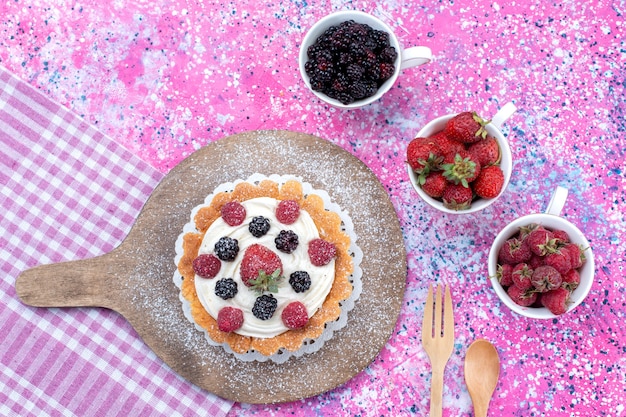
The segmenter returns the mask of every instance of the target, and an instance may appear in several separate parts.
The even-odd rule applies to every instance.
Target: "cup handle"
[[[493,117],[490,123],[496,127],[496,128],[501,129],[501,126],[514,114],[517,109],[515,105],[511,102],[506,103]]]
[[[423,46],[416,46],[405,49],[401,52],[401,63],[400,68],[401,70],[417,66],[428,63],[432,60],[432,52],[430,48]]]
[[[559,216],[565,204],[568,194],[568,189],[564,188],[560,186],[557,186],[546,209],[546,214],[550,214],[552,215]]]

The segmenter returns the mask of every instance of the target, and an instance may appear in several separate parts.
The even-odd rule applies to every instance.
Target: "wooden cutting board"
[[[110,308],[125,317],[149,347],[168,365],[187,380],[206,390],[229,400],[250,403],[270,403],[292,401],[316,395],[339,386],[367,367],[385,345],[393,332],[401,307],[406,281],[406,254],[397,216],[386,192],[374,174],[359,160],[343,149],[325,140],[309,135],[286,131],[253,131],[231,136],[210,144],[193,153],[167,174],[149,198],[126,239],[110,253],[94,258],[36,267],[23,272],[16,281],[16,293],[25,304],[40,307],[68,307],[89,306]],[[242,362],[221,348],[209,345],[202,334],[184,317],[178,289],[173,282],[175,243],[194,208],[221,183],[244,179],[257,172],[262,174],[297,175],[317,189],[326,190],[334,201],[350,214],[365,259],[361,262],[363,290],[348,318],[348,324],[334,335],[319,351],[279,364],[272,362]]]

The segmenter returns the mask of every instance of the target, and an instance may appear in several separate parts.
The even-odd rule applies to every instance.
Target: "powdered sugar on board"
[[[129,272],[126,283],[128,295],[127,308],[147,322],[152,333],[148,345],[165,344],[165,349],[154,349],[168,364],[176,362],[175,369],[179,374],[202,388],[230,400],[251,403],[267,403],[291,401],[316,395],[342,384],[364,369],[377,355],[393,333],[402,303],[406,281],[406,253],[398,218],[385,190],[371,170],[348,152],[329,142],[313,136],[287,131],[257,131],[234,135],[212,143],[194,153],[172,170],[155,190],[141,214],[150,218],[156,224],[141,237],[150,243],[147,247],[138,247],[136,257],[153,259],[143,269]],[[360,265],[362,272],[362,292],[348,316],[347,324],[314,353],[292,358],[284,363],[252,361],[245,362],[219,347],[209,345],[202,334],[184,316],[179,298],[179,291],[173,281],[176,240],[189,220],[191,211],[221,184],[249,177],[254,173],[283,175],[293,174],[316,189],[327,191],[336,205],[349,212],[363,257]]]

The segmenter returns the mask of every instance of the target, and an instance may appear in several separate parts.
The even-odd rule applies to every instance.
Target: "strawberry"
[[[562,275],[562,286],[570,291],[572,291],[576,289],[580,283],[580,274],[576,269],[572,269],[566,273]]]
[[[444,190],[442,197],[443,203],[446,208],[453,210],[462,210],[467,209],[470,205],[473,198],[473,193],[471,189],[463,186],[462,184],[457,184],[449,183]]]
[[[509,287],[507,286],[513,285],[512,272],[513,266],[510,264],[498,264],[497,268],[496,277],[501,285],[504,287]]]
[[[232,332],[237,330],[242,327],[243,321],[243,314],[242,310],[232,307],[228,306],[221,309],[218,313],[217,321],[219,330],[223,332]]]
[[[287,225],[292,224],[298,219],[300,212],[300,207],[297,201],[293,200],[282,200],[278,203],[275,214],[279,222]]]
[[[495,138],[491,136],[487,136],[486,138],[470,145],[467,150],[472,155],[473,159],[479,163],[483,167],[497,164],[500,160],[501,156],[499,144]]]
[[[521,306],[526,307],[533,305],[537,299],[537,293],[532,291],[525,291],[521,289],[516,285],[512,285],[507,289],[507,293],[512,300],[512,301]]]
[[[309,242],[308,250],[308,254],[311,262],[314,266],[323,266],[327,264],[336,257],[336,248],[334,244],[330,242],[318,238],[313,240]]]
[[[240,272],[241,278],[244,284],[249,287],[253,286],[255,282],[249,282],[263,276],[272,276],[275,274],[282,277],[283,267],[282,262],[276,253],[262,245],[258,244],[253,244],[246,249],[241,263]]]
[[[517,237],[513,237],[504,242],[504,243],[499,250],[498,255],[498,262],[502,264],[509,264],[514,265],[528,261],[531,257],[531,253],[525,239],[520,241]]]
[[[438,167],[441,161],[441,158],[439,154],[440,150],[434,141],[430,138],[425,138],[417,137],[410,142],[407,148],[407,162],[416,173],[419,174],[419,182],[422,184],[427,174]]]
[[[497,197],[501,191],[504,184],[504,173],[498,165],[493,165],[482,168],[476,180],[473,184],[474,191],[479,197],[488,199]]]
[[[541,256],[545,256],[551,249],[554,245],[554,238],[551,232],[543,227],[541,225],[535,229],[531,231],[528,235],[526,239],[528,242],[531,251],[535,254]]]
[[[218,273],[221,268],[221,261],[215,256],[211,254],[201,254],[193,260],[192,265],[195,273],[199,276],[203,278],[214,278]]]
[[[454,155],[455,154],[462,151],[465,151],[465,145],[451,139],[442,131],[440,131],[429,138],[436,144],[439,149],[439,155],[444,156],[450,154]]]
[[[431,197],[436,198],[441,198],[444,190],[448,183],[447,179],[443,175],[442,171],[436,171],[428,174],[425,178],[425,180],[421,187],[424,192]]]
[[[304,327],[308,322],[309,318],[308,313],[305,306],[299,301],[295,301],[288,304],[283,310],[281,314],[281,318],[285,326],[291,329],[296,329]]]
[[[223,205],[221,209],[221,216],[225,222],[230,226],[237,226],[242,224],[246,216],[246,211],[243,205],[236,201],[232,201]]]
[[[455,184],[461,184],[466,187],[469,187],[469,183],[475,180],[478,176],[480,172],[480,164],[473,160],[471,155],[466,151],[461,151],[455,154],[449,154],[444,157],[444,162],[441,166],[444,172],[443,174],[447,180]]]
[[[571,268],[571,264],[569,252],[563,251],[557,248],[556,252],[547,254],[544,258],[545,264],[551,266],[557,270],[560,274],[564,274],[568,272]]]
[[[560,273],[555,269],[551,266],[545,265],[539,267],[534,270],[531,279],[533,285],[538,292],[546,292],[552,290],[561,286],[562,282],[562,277]]]
[[[541,304],[553,313],[553,314],[558,315],[564,314],[567,310],[570,300],[570,293],[566,288],[559,287],[542,294],[541,297]]]
[[[487,134],[485,127],[490,121],[485,121],[475,112],[462,112],[451,118],[445,125],[444,131],[449,138],[456,141],[467,144],[474,143],[486,138]]]
[[[531,279],[533,272],[526,263],[519,263],[513,267],[511,275],[514,285],[518,286],[522,291],[527,291],[533,288],[533,284]]]

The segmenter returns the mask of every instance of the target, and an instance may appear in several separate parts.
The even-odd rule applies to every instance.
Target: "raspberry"
[[[500,249],[498,255],[498,259],[499,263],[506,263],[514,265],[527,261],[531,258],[531,253],[526,239],[522,240],[514,237],[507,240]]]
[[[298,219],[300,212],[300,207],[297,201],[293,200],[281,200],[276,208],[276,212],[275,214],[279,222],[287,225],[292,224]]]
[[[323,266],[329,263],[336,255],[336,249],[334,244],[330,242],[326,241],[322,239],[315,239],[309,242],[308,250],[308,254],[312,264],[315,266]]]
[[[526,238],[530,249],[534,254],[541,256],[545,256],[548,252],[551,246],[551,242],[554,238],[551,232],[540,226],[530,232]]]
[[[551,266],[545,265],[539,267],[534,270],[531,278],[533,285],[538,292],[546,292],[552,290],[561,286],[562,282],[562,277],[560,273],[555,269]]]
[[[215,243],[214,250],[218,258],[224,261],[233,261],[236,257],[239,251],[238,242],[237,240],[229,237],[222,237]]]
[[[514,284],[507,289],[507,293],[512,300],[512,301],[521,306],[526,307],[530,306],[535,303],[538,297],[536,292],[530,291],[525,291],[521,289]]]
[[[559,287],[542,294],[541,297],[541,304],[553,313],[553,314],[558,315],[564,314],[567,310],[569,302],[570,293],[566,288]]]
[[[544,258],[545,264],[551,266],[557,270],[560,274],[564,274],[568,272],[571,268],[570,254],[566,251],[561,250],[557,250],[557,252],[547,254]]]
[[[270,227],[270,223],[268,219],[262,216],[257,216],[252,219],[248,226],[249,231],[253,236],[258,238],[263,236],[269,231]]]
[[[211,254],[201,254],[193,260],[192,264],[195,274],[203,278],[214,278],[218,273],[221,267],[221,263],[218,258]]]
[[[301,293],[306,291],[310,288],[311,284],[311,279],[309,275],[306,271],[294,271],[290,276],[289,282],[293,290],[297,293]]]
[[[515,285],[519,287],[522,291],[527,291],[533,288],[533,284],[531,280],[533,272],[526,263],[521,263],[514,266],[512,270],[512,279]]]
[[[246,212],[245,207],[236,201],[231,201],[222,206],[221,215],[224,221],[230,226],[237,226],[243,223],[246,216]]]
[[[264,246],[257,244],[253,244],[246,249],[241,263],[240,272],[241,278],[245,285],[249,287],[253,285],[248,281],[255,280],[259,277],[260,270],[269,276],[278,270],[280,275],[282,275],[283,266],[281,261],[277,254]]]
[[[572,268],[579,268],[583,265],[585,258],[582,250],[579,245],[573,243],[570,243],[561,248],[561,250],[567,252],[569,255],[570,263]]]
[[[580,274],[576,269],[572,269],[566,273],[562,275],[562,286],[570,291],[572,291],[576,289],[580,283]]]
[[[243,312],[239,309],[232,307],[224,307],[219,311],[217,321],[219,330],[225,332],[232,332],[238,330],[242,326],[243,322]]]
[[[504,287],[507,287],[513,284],[512,274],[513,266],[509,264],[499,264],[497,268],[496,277],[501,285]]]
[[[555,239],[558,239],[559,243],[563,243],[562,244],[570,242],[569,237],[569,236],[566,231],[560,230],[552,230],[553,235]]]
[[[301,302],[295,301],[287,305],[283,310],[281,314],[281,318],[286,327],[292,329],[296,329],[304,327],[308,322],[308,313],[305,306]]]
[[[225,300],[233,298],[238,292],[238,287],[236,282],[231,278],[223,278],[216,282],[215,290],[215,294],[219,297]]]
[[[298,237],[296,233],[290,230],[281,230],[278,235],[275,239],[275,244],[277,249],[285,253],[289,254],[293,252],[297,248],[298,244]]]
[[[264,294],[256,299],[252,311],[254,316],[261,320],[267,320],[271,318],[276,310],[277,306],[277,301],[272,294]]]
[[[527,262],[528,264],[533,270],[540,266],[545,265],[544,259],[545,258],[534,254],[532,254],[530,259]]]

